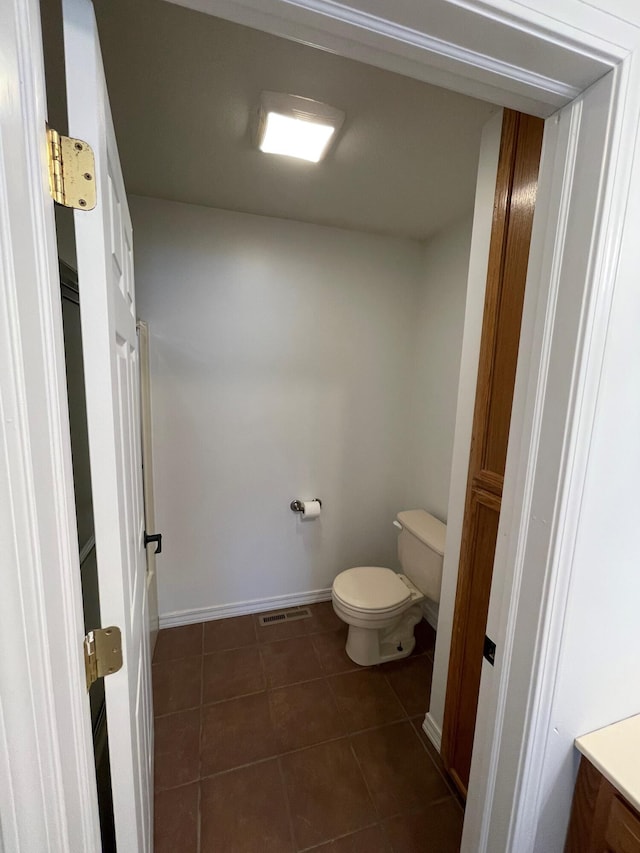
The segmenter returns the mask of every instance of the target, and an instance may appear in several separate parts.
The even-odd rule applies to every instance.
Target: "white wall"
[[[479,160],[466,296],[466,304],[453,443],[453,452],[448,503],[447,537],[430,703],[430,708],[425,721],[425,730],[439,749],[443,719],[458,568],[464,511],[470,446],[484,303],[485,287],[502,121],[502,109],[486,123],[482,136]]]
[[[469,216],[442,231],[428,242],[424,249],[422,283],[419,294],[416,336],[413,353],[413,390],[410,413],[411,431],[409,468],[407,476],[407,506],[424,508],[446,523],[447,517],[462,339],[464,324],[472,220]]]
[[[222,615],[215,608],[234,603],[327,589],[338,571],[357,564],[396,564],[393,517],[404,506],[411,381],[423,249],[418,243],[212,209],[133,197],[130,201],[135,233],[138,312],[150,324],[157,524],[163,535],[163,556],[158,561],[160,614],[213,608],[202,616]],[[324,509],[320,521],[303,523],[288,508],[292,498],[321,497]]]

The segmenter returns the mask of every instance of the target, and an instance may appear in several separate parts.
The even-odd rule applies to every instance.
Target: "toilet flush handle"
[[[394,520],[392,524],[400,530],[403,530],[403,528],[401,524],[397,520]]]

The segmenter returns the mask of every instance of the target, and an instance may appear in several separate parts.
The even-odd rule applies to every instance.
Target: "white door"
[[[94,150],[97,205],[93,211],[75,211],[75,222],[96,547],[102,626],[117,625],[123,633],[124,669],[105,679],[106,703],[117,848],[124,853],[151,851],[152,712],[144,524],[142,492],[139,365],[133,272],[132,229],[108,100],[93,9],[90,0],[63,0],[64,32],[69,128],[69,135],[86,141]]]

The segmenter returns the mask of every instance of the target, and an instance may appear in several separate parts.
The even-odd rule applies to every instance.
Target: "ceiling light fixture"
[[[293,157],[313,162],[319,162],[326,154],[344,121],[345,114],[341,111],[323,103],[299,96],[263,91],[258,112],[256,143],[261,151]]]

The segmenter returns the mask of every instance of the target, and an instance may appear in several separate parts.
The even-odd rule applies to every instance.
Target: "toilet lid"
[[[333,585],[333,590],[339,599],[349,606],[364,610],[384,610],[398,606],[410,598],[411,592],[395,572],[387,568],[366,566],[352,568],[342,572],[336,578]]]

